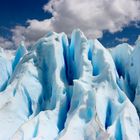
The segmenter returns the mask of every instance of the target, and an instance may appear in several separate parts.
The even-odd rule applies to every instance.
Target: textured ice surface
[[[70,44],[67,37],[63,32],[59,34],[52,32],[47,33],[44,37],[37,41],[30,51],[27,51],[22,42],[15,55],[15,58],[11,60],[7,59],[6,54],[1,48],[0,50],[0,129],[0,140],[71,140],[140,140],[140,124],[138,115],[140,111],[140,41],[138,39],[134,48],[127,44],[121,44],[114,48],[109,50],[103,47],[98,40],[88,40],[80,30],[74,30],[72,34]]]

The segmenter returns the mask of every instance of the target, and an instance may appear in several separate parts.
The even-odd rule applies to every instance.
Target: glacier
[[[139,62],[140,58],[140,39],[139,37],[134,48],[128,44],[124,43],[110,49],[106,49],[97,39],[87,39],[83,32],[78,29],[73,31],[70,40],[65,33],[61,33],[49,32],[35,43],[28,51],[22,41],[13,57],[8,58],[6,51],[0,48],[0,140],[140,140],[140,123],[139,119],[140,113],[140,66]]]

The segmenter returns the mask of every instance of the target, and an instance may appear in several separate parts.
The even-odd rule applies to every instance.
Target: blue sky
[[[35,18],[41,20],[47,18],[51,16],[50,14],[45,14],[42,8],[43,5],[47,3],[47,0],[0,0],[0,26],[12,27],[16,25],[16,24],[20,24],[24,25],[25,24],[27,19],[33,19]]]
[[[19,39],[15,39],[18,35],[23,37],[24,31],[30,34],[29,31],[33,31],[34,30],[38,32],[39,28],[35,29],[38,24],[43,25],[47,24],[46,23],[45,19],[49,19],[53,16],[53,12],[58,12],[56,13],[60,14],[60,19],[57,19],[55,21],[53,29],[59,32],[69,32],[66,28],[73,29],[74,27],[74,22],[71,22],[71,24],[65,22],[70,22],[65,17],[66,16],[70,17],[70,14],[64,15],[64,17],[62,20],[63,15],[65,10],[68,14],[67,10],[69,7],[69,5],[67,9],[64,8],[68,5],[62,3],[59,9],[63,9],[63,11],[57,9],[57,5],[56,7],[56,11],[51,9],[44,9],[46,8],[48,4],[48,0],[0,0],[0,37],[4,38],[0,44],[1,44],[5,41],[9,41],[9,43],[13,41],[14,40],[10,38],[14,35],[16,36],[12,37],[16,40],[20,40]],[[125,19],[129,21],[125,23],[125,22],[118,26],[117,24],[118,20],[116,23],[111,22],[116,26],[112,27],[114,28],[108,26],[100,28],[96,25],[95,27],[99,28],[96,32],[100,32],[95,35],[96,34],[93,34],[94,38],[97,36],[103,45],[107,47],[113,47],[120,43],[124,42],[128,42],[132,45],[134,44],[137,38],[140,33],[140,19],[133,20],[133,16],[134,14],[133,13],[129,20],[129,16]],[[88,26],[88,30],[90,30],[90,26],[84,25],[84,26],[76,24],[78,25],[75,27],[80,27],[86,32]],[[100,25],[112,23],[110,22],[106,23],[106,19],[103,20],[101,20],[102,24]],[[80,17],[83,18],[84,14],[84,13],[88,12],[83,10],[83,14],[79,12],[79,15],[83,15]],[[77,7],[80,5],[77,0],[76,4],[74,5],[78,5],[74,7]],[[55,5],[57,0],[53,0],[55,2],[50,6]],[[119,11],[113,11],[116,15],[119,16],[117,12]],[[91,26],[93,21],[94,24],[94,22],[96,15],[91,22]],[[60,28],[62,24],[64,24],[64,28]],[[120,3],[120,7],[123,8],[123,2],[122,5]],[[121,14],[122,20],[123,18],[123,13],[119,13]],[[90,24],[90,20],[88,18],[87,20],[89,24]],[[94,1],[94,3],[100,4],[95,0]],[[131,11],[127,11],[132,14],[133,8]],[[91,28],[91,31],[94,32],[94,28]],[[139,12],[139,6],[137,11],[134,12]],[[78,9],[74,8],[76,12],[77,10]],[[117,3],[120,0],[116,0]],[[50,28],[47,25],[46,28]],[[87,32],[87,35],[91,33]],[[136,16],[140,16],[138,15],[135,13]],[[75,19],[79,16],[75,17],[77,16],[74,17]],[[85,7],[85,9],[88,8],[89,7]],[[47,12],[50,10],[52,12]],[[114,19],[109,19],[110,21]],[[65,28],[65,23],[67,25]],[[117,28],[121,28],[122,29],[117,29]],[[92,37],[92,34],[89,36]],[[30,20],[30,22],[26,21]],[[113,32],[111,31],[109,30],[113,30]],[[42,30],[40,34],[41,36]],[[17,32],[19,33],[17,36]],[[92,17],[92,12],[91,15]],[[80,19],[79,22],[80,24]],[[21,32],[22,29],[22,34]],[[35,39],[37,38],[36,36]]]
[[[135,43],[135,42],[140,34],[140,24],[139,22],[137,26],[134,24],[130,24],[122,29],[122,31],[118,31],[118,32],[111,34],[113,33],[107,32],[109,31],[104,32],[103,37],[100,39],[99,40],[106,46],[110,47],[115,46],[120,43],[126,42],[132,45],[136,44]],[[127,41],[123,41],[123,38],[129,39]],[[117,40],[118,37],[120,40]]]

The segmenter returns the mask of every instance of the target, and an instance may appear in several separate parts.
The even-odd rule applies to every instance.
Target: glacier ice
[[[4,51],[1,47],[0,50],[0,91],[2,91],[6,88],[8,80],[9,79],[11,74],[12,74],[12,65],[11,61],[7,60],[6,55],[4,52]]]
[[[19,46],[15,54],[15,57],[11,59],[7,59],[6,54],[3,49],[0,49],[0,140],[52,140],[140,140],[140,124],[139,119],[140,113],[140,67],[139,63],[140,57],[140,40],[138,39],[134,48],[127,44],[121,44],[116,47],[111,49],[106,49],[97,39],[91,40],[87,39],[83,33],[78,29],[73,31],[70,42],[65,33],[61,33],[49,32],[35,43],[30,50],[27,51],[23,41]]]

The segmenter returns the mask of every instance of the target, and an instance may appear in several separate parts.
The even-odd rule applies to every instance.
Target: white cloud
[[[13,40],[15,44],[19,44],[21,41],[25,41],[25,43],[27,46],[34,43],[34,41],[35,41],[39,38],[46,34],[47,32],[48,31],[53,30],[51,26],[51,20],[45,19],[47,20],[39,21],[35,19],[33,20],[29,20],[27,21],[28,25],[27,27],[21,26],[17,26],[13,29],[11,30],[13,34],[12,39]]]
[[[129,23],[134,22],[140,21],[140,1],[138,0],[82,0],[50,0],[50,2],[42,7],[45,12],[50,11],[53,15],[52,19],[47,19],[40,21],[36,19],[30,20],[27,21],[28,25],[26,27],[22,26],[17,26],[13,29],[11,30],[13,34],[12,40],[15,44],[19,44],[20,40],[24,40],[26,45],[30,45],[31,44],[46,33],[47,31],[66,32],[68,35],[71,34],[72,30],[76,28],[80,28],[88,37],[95,38],[101,37],[104,30],[105,31],[106,30],[112,32],[121,31],[123,27],[129,25]]]
[[[93,37],[99,37],[102,35],[102,31],[104,30],[108,30],[111,32],[115,32],[122,29],[122,27],[123,27],[127,25],[132,21],[136,21],[140,20],[140,1],[138,0],[83,0],[85,1],[77,0],[51,0],[49,4],[46,5],[42,8],[46,11],[51,11],[54,15],[54,19],[52,22],[53,28],[54,26],[55,31],[59,32],[64,31],[69,34],[75,28],[79,28],[83,30],[86,34],[87,35]]]
[[[0,47],[4,48],[5,49],[9,49],[14,48],[14,46],[13,42],[5,38],[1,37],[0,38]]]

